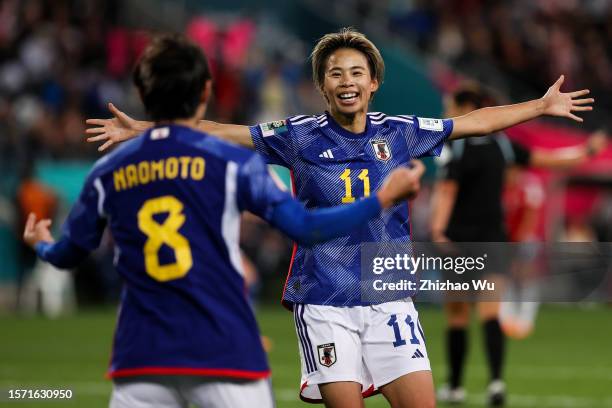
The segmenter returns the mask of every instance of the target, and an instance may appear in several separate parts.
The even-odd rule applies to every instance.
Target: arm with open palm
[[[98,148],[98,151],[103,151],[113,145],[135,137],[155,124],[152,122],[135,120],[117,108],[111,102],[107,105],[114,118],[104,119],[87,119],[86,123],[91,126],[86,131],[88,142],[103,142]],[[248,126],[228,124],[223,124],[205,120],[201,120],[198,124],[199,130],[211,134],[220,138],[240,145],[244,147],[254,149],[249,128]]]
[[[586,89],[578,91],[563,93],[560,89],[564,81],[564,76],[561,76],[548,90],[545,95],[541,98],[517,104],[482,108],[459,117],[453,118],[454,125],[451,139],[456,139],[473,136],[478,136],[490,134],[524,122],[542,116],[548,116],[565,117],[580,122],[584,121],[573,112],[589,111],[594,108],[590,105],[594,102],[594,98],[582,98],[591,92]]]

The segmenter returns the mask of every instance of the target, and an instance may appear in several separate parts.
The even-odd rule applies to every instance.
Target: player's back
[[[116,247],[115,264],[125,283],[111,366],[111,376],[138,374],[193,374],[250,378],[267,377],[268,371],[265,355],[261,347],[256,323],[246,298],[238,242],[239,232],[238,173],[241,166],[253,157],[252,153],[186,127],[172,125],[154,128],[119,149],[97,165],[92,174],[94,185],[100,194],[99,208],[107,217]]]

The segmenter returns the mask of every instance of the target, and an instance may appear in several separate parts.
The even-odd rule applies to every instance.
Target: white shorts
[[[321,402],[318,384],[343,381],[353,381],[361,384],[363,397],[367,397],[378,392],[378,388],[406,374],[418,371],[431,370],[423,330],[418,319],[418,314],[411,300],[384,303],[379,305],[346,307],[294,304],[294,316],[300,352],[302,374],[300,392],[300,398],[307,402]]]
[[[110,402],[110,408],[187,408],[193,406],[201,408],[251,408],[255,406],[263,408],[274,408],[274,403],[272,391],[269,379],[250,381],[237,381],[210,379],[204,377],[170,376],[161,377],[151,376],[115,379]]]

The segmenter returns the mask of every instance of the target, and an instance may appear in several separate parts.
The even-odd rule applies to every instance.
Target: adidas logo
[[[317,157],[322,158],[329,158],[333,159],[334,157],[331,151],[331,149],[328,149],[324,151]]]
[[[419,349],[417,349],[411,358],[413,359],[416,358],[423,358],[425,357]]]

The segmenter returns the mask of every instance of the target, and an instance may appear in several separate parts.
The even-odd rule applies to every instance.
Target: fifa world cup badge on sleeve
[[[276,121],[264,123],[260,125],[261,130],[262,132],[262,136],[265,137],[274,136],[276,133],[285,132],[287,131],[287,125],[285,120],[279,120],[281,121]]]
[[[418,120],[420,129],[432,131],[442,131],[443,129],[443,122],[441,119],[421,118],[419,116]]]
[[[326,343],[328,344],[318,345],[317,347],[319,359],[320,364],[326,367],[332,366],[337,360],[336,358],[335,343]]]

